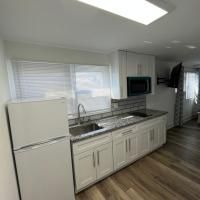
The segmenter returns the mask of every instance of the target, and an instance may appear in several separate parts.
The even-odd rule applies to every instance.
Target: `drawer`
[[[106,134],[99,136],[95,136],[91,138],[72,144],[73,153],[74,155],[85,152],[86,151],[90,150],[99,146],[107,143],[112,141],[112,137],[111,133],[106,133]]]
[[[129,126],[126,128],[122,128],[118,130],[112,132],[112,135],[113,139],[117,139],[126,135],[133,134],[135,133],[136,135],[137,130],[138,130],[136,125],[134,126]]]
[[[142,122],[138,124],[138,128],[139,130],[143,130],[155,125],[160,123],[164,121],[166,121],[167,117],[166,119],[166,115],[163,116],[159,117],[158,117],[154,119],[149,120],[144,122]]]

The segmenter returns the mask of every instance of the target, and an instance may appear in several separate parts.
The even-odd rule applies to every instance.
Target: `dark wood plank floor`
[[[111,176],[75,196],[77,200],[163,200],[200,200],[200,130],[196,129],[182,127],[184,128],[173,128],[168,131],[167,144],[158,150]]]

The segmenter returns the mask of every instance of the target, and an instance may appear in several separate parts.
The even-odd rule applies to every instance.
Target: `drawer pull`
[[[129,137],[129,152],[131,152],[131,139]]]

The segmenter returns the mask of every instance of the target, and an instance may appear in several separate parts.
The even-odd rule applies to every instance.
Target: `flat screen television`
[[[171,73],[171,75],[169,81],[168,87],[174,88],[178,88],[179,81],[181,72],[183,65],[182,67],[182,63],[180,63],[174,67]]]

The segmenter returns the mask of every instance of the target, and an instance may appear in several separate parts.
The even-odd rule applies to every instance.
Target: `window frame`
[[[187,74],[193,74],[198,77],[195,77],[198,79],[197,90],[199,90],[198,84],[199,86],[200,83],[199,82],[198,73],[195,71],[184,71],[184,88],[183,89],[185,94],[184,97],[185,100],[195,101],[197,97],[195,97],[195,93],[193,97],[188,97],[187,93],[186,89],[187,91],[187,81],[186,83],[187,79]]]

